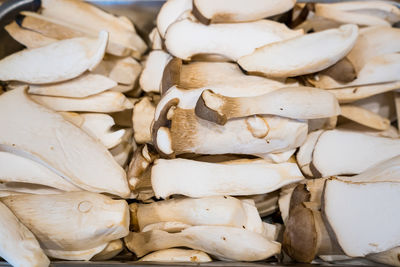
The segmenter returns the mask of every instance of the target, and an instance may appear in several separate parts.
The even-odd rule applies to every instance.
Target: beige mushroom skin
[[[58,40],[48,37],[47,37],[37,32],[22,28],[14,21],[3,28],[15,39],[15,40],[28,48],[35,48],[47,45],[57,41]]]
[[[161,37],[164,38],[167,30],[169,26],[180,18],[182,14],[186,12],[187,11],[191,11],[192,9],[192,0],[170,0],[165,2],[158,13],[156,22],[158,31]]]
[[[378,130],[383,130],[381,131],[387,130],[390,126],[390,120],[386,118],[384,118],[377,114],[361,107],[354,105],[342,105],[340,109],[341,109],[341,116],[371,128]]]
[[[88,249],[74,251],[76,250],[67,250],[47,249],[43,249],[46,254],[46,255],[52,258],[59,259],[75,261],[81,260],[88,261],[93,258],[96,254],[101,253],[107,246],[107,242],[96,247]]]
[[[160,262],[169,262],[173,263],[178,262],[210,262],[213,260],[204,252],[199,250],[183,249],[173,248],[171,249],[159,250],[155,252],[149,254],[141,258],[139,261]]]
[[[122,240],[121,239],[117,239],[108,243],[104,249],[99,253],[95,255],[95,256],[90,259],[93,261],[102,261],[109,260],[118,255],[124,248],[124,244]]]
[[[144,97],[133,105],[133,110],[132,121],[133,125],[135,141],[139,144],[145,143],[149,143],[152,141],[151,136],[151,127],[154,117],[156,107],[154,103],[152,102],[150,97]]]

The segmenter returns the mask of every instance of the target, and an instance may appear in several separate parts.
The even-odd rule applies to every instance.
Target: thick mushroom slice
[[[164,69],[165,67],[172,58],[172,56],[162,50],[152,50],[146,60],[143,71],[140,77],[139,83],[142,89],[146,92],[159,92],[163,75]]]
[[[335,175],[356,174],[360,173],[372,166],[380,162],[384,161],[400,154],[400,140],[391,138],[377,137],[357,132],[338,130],[330,130],[324,132],[319,138],[314,148],[312,164],[322,177],[327,177]]]
[[[108,243],[104,249],[99,253],[95,255],[95,256],[90,259],[93,261],[102,261],[109,260],[113,258],[119,254],[124,248],[124,244],[122,240],[121,239],[117,239]]]
[[[116,239],[125,237],[129,231],[129,209],[125,200],[114,200],[109,197],[96,193],[81,191],[83,192],[72,192],[54,195],[21,195],[2,198],[3,203],[8,206],[13,213],[20,219],[23,224],[33,232],[40,242],[43,249],[73,251],[84,250],[94,248]]]
[[[139,144],[145,143],[149,143],[152,141],[151,136],[151,127],[154,117],[156,107],[154,103],[151,101],[150,97],[143,97],[141,100],[134,104],[132,120],[133,124],[134,136],[135,141]]]
[[[362,183],[354,183],[334,179],[326,181],[323,198],[324,202],[324,211],[326,219],[335,234],[338,242],[346,255],[353,257],[362,257],[372,253],[377,253],[385,251],[400,245],[400,230],[397,223],[400,218],[397,204],[400,200],[400,183],[386,182]]]
[[[56,111],[68,111],[91,112],[98,112],[102,113],[117,112],[133,108],[133,104],[127,99],[125,95],[119,92],[105,91],[98,94],[82,98],[75,98],[59,97],[39,95],[31,95],[30,97],[36,102],[46,107]]]
[[[22,87],[8,92],[0,96],[0,122],[4,127],[0,134],[0,143],[5,149],[15,151],[48,167],[67,180],[86,190],[98,192],[106,192],[124,197],[130,193],[124,170],[116,163],[105,147],[76,126],[66,120],[60,115],[30,100]]]
[[[164,45],[163,44],[163,40],[157,28],[158,27],[154,27],[152,31],[149,33],[148,37],[151,45],[151,49],[154,50],[162,50]]]
[[[180,18],[182,14],[188,11],[192,11],[192,0],[169,0],[164,3],[159,12],[157,16],[157,28],[161,37],[164,38],[167,30],[169,26]]]
[[[244,195],[265,194],[276,190],[288,184],[295,183],[304,179],[296,163],[287,163],[275,164],[267,162],[263,160],[256,160],[242,163],[242,162],[228,164],[200,162],[190,160],[180,159],[165,160],[159,159],[153,164],[151,175],[153,189],[157,197],[165,198],[174,194],[179,194],[191,197],[202,197],[232,195]],[[193,174],[188,176],[188,171]]]
[[[317,143],[320,136],[323,132],[323,130],[320,130],[309,133],[306,140],[303,144],[299,149],[297,154],[296,155],[296,159],[299,166],[302,172],[306,175],[310,177],[314,176],[313,175],[310,165],[312,162],[313,157],[313,153],[316,143]]]
[[[117,86],[116,82],[104,76],[95,74],[85,73],[80,76],[74,79],[62,82],[50,84],[36,85],[30,85],[28,92],[32,94],[51,96],[53,96],[79,98],[87,97],[93,95],[103,92]]]
[[[102,31],[97,39],[85,37],[76,38],[59,41],[42,47],[31,49],[22,50],[5,58],[0,61],[0,80],[6,81],[15,80],[28,83],[39,84],[59,82],[71,79],[77,77],[87,70],[91,70],[95,68],[103,58],[108,38],[107,32]]]
[[[378,130],[383,130],[381,131],[387,130],[390,126],[390,120],[386,118],[380,116],[380,115],[368,110],[368,109],[363,108],[356,105],[342,105],[340,109],[341,109],[341,116],[371,128]]]
[[[243,229],[233,227],[219,226],[192,226],[178,233],[169,233],[158,230],[138,233],[132,232],[125,238],[125,242],[129,250],[133,251],[139,257],[143,256],[150,252],[175,247],[187,247],[200,250],[210,254],[221,258],[239,261],[254,261],[266,259],[272,256],[280,253],[281,247],[279,243],[270,240],[259,234]]]
[[[234,24],[213,24],[208,26],[188,19],[184,19],[174,23],[169,27],[165,37],[165,43],[166,47],[171,54],[181,59],[190,60],[194,55],[201,54],[217,54],[222,55],[232,60],[237,60],[241,57],[252,53],[256,48],[261,47],[270,43],[280,41],[302,35],[302,30],[295,31],[288,28],[283,24],[277,22],[266,20]]]
[[[111,153],[114,159],[120,166],[124,168],[127,166],[129,157],[134,149],[136,144],[124,141],[118,145],[110,149],[110,153]]]
[[[352,48],[357,40],[358,32],[358,26],[350,24],[343,25],[336,29],[331,29],[301,36],[279,42],[264,45],[253,52],[242,56],[238,61],[239,65],[247,71],[261,73],[269,77],[289,77],[307,74],[319,71],[333,65],[345,56]]]
[[[82,250],[73,250],[51,249],[44,249],[45,254],[51,258],[67,260],[76,261],[80,260],[81,261],[88,261],[93,258],[96,254],[100,253],[107,247],[108,243],[104,243],[96,247]]]
[[[204,90],[197,102],[195,110],[197,116],[203,119],[224,125],[229,119],[246,117],[251,115],[264,114],[274,115],[296,119],[315,119],[336,116],[340,114],[340,108],[337,100],[334,95],[325,90],[309,87],[290,87],[280,89],[263,95],[251,97],[228,97],[218,94],[216,94],[209,90]]]
[[[29,229],[20,222],[20,221],[7,206],[0,202],[0,238],[2,241],[0,244],[0,257],[4,259],[13,266],[27,266],[46,267],[50,265],[50,262],[44,253],[35,237]]]
[[[3,28],[13,37],[11,38],[15,39],[15,40],[28,48],[35,48],[47,45],[57,41],[57,39],[54,39],[50,37],[47,37],[37,32],[22,28],[14,21]]]
[[[138,261],[161,262],[170,262],[174,263],[179,262],[211,262],[212,260],[209,255],[202,251],[198,250],[173,248],[169,249],[165,249],[156,251],[145,256]]]
[[[135,150],[128,168],[127,174],[130,188],[133,190],[137,187],[139,187],[141,183],[149,177],[146,177],[150,170],[150,166],[156,158],[160,157],[156,152],[153,147],[147,144],[145,144]]]

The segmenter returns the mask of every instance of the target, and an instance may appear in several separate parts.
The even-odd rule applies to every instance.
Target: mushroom
[[[171,248],[173,249],[165,249],[156,251],[145,256],[138,261],[161,262],[170,262],[174,263],[179,262],[211,262],[212,260],[205,252],[198,250]]]
[[[214,1],[210,0],[193,0],[193,12],[201,22],[206,24],[213,23],[242,22],[258,20],[283,13],[293,8],[296,2],[293,0],[278,0],[272,1],[254,0],[245,2],[238,0],[235,1],[223,0]]]
[[[307,74],[319,71],[333,65],[345,56],[353,47],[357,39],[358,33],[358,29],[356,25],[348,24],[350,25],[343,25],[336,29],[331,29],[323,31],[295,37],[287,40],[283,40],[270,44],[266,44],[252,52],[243,55],[238,61],[239,65],[248,72],[254,72],[261,73],[268,77],[289,77]]]
[[[110,149],[110,153],[111,153],[114,159],[120,166],[124,168],[127,166],[129,157],[134,149],[136,144],[134,144],[134,145],[128,142],[124,141],[123,140],[120,144]],[[133,132],[128,133],[131,135],[132,133]]]
[[[272,256],[280,253],[280,244],[270,240],[259,234],[243,229],[233,227],[219,226],[192,226],[178,233],[169,233],[158,230],[138,233],[132,232],[125,238],[125,243],[128,249],[132,251],[139,257],[143,256],[150,252],[175,247],[186,247],[201,250],[217,257],[239,261],[254,261],[266,259]]]
[[[145,63],[143,71],[140,77],[139,83],[142,89],[146,92],[160,92],[161,81],[163,76],[164,68],[172,58],[170,55],[162,50],[153,50],[149,54]]]
[[[151,136],[151,127],[154,117],[156,107],[152,101],[150,97],[144,97],[134,104],[133,110],[133,114],[132,118],[134,134],[135,141],[140,144],[143,143],[149,143],[152,141]]]
[[[313,173],[311,169],[311,165],[313,158],[313,154],[315,146],[318,141],[319,138],[324,131],[322,130],[318,130],[308,134],[306,141],[303,144],[299,149],[297,154],[296,155],[296,159],[299,166],[299,167],[304,174],[309,177],[313,177]]]
[[[174,233],[182,231],[182,230],[192,226],[184,223],[178,222],[157,222],[159,223],[155,223],[147,225],[142,229],[142,232],[145,232],[155,230],[160,230],[165,231],[170,233]]]
[[[30,100],[23,88],[18,88],[0,95],[0,122],[4,127],[0,134],[0,143],[3,151],[10,151],[39,162],[69,181],[83,189],[98,192],[106,192],[124,197],[130,193],[124,170],[117,164],[104,146],[100,144],[79,128],[66,120],[60,115]]]
[[[20,43],[28,48],[35,48],[47,45],[57,41],[58,40],[48,37],[47,37],[37,32],[22,28],[14,21],[9,24],[4,27],[4,28],[13,39]]]
[[[161,37],[157,27],[154,27],[152,31],[150,32],[148,36],[150,41],[152,51],[153,50],[162,50],[164,45],[162,37]]]
[[[192,9],[192,0],[167,0],[162,6],[157,16],[156,22],[158,31],[161,37],[164,38],[166,32],[170,25],[179,19],[182,15],[184,13],[187,11],[191,11]]]
[[[124,237],[129,233],[129,210],[126,201],[122,200],[114,200],[109,197],[100,194],[82,191],[51,195],[19,195],[2,198],[1,200],[38,239],[43,249],[47,250],[64,251],[75,251],[91,249],[103,245],[102,251],[105,246],[108,242]]]
[[[80,76],[74,79],[62,82],[49,84],[35,85],[33,84],[29,86],[28,92],[32,94],[48,96],[69,97],[76,98],[82,98],[101,93],[114,87],[118,85],[116,82],[106,77],[101,75],[88,73],[85,73]]]
[[[102,113],[117,112],[122,111],[126,109],[132,109],[133,105],[125,96],[125,95],[119,92],[108,91],[104,91],[104,92],[86,97],[82,98],[74,98],[60,97],[37,95],[31,95],[30,97],[36,102],[46,107],[56,111],[69,111],[92,112],[98,112]]]
[[[46,267],[50,265],[50,261],[45,255],[33,233],[25,226],[20,221],[7,206],[0,201],[0,239],[4,241],[0,243],[0,257],[7,261],[7,262],[13,266],[27,266]]]
[[[102,251],[90,259],[93,261],[105,261],[113,258],[119,254],[124,248],[124,244],[122,240],[120,239],[115,239],[117,240],[110,241]]]
[[[225,24],[212,24],[207,26],[189,19],[183,19],[170,25],[165,36],[165,44],[168,51],[176,57],[189,61],[191,57],[198,54],[217,54],[222,55],[232,60],[237,60],[241,57],[252,53],[257,48],[273,42],[280,41],[302,35],[302,30],[297,31],[289,29],[283,24],[267,20],[261,20],[252,22]],[[188,35],[190,32],[190,38]]]
[[[53,194],[60,194],[66,192],[59,189],[38,184],[29,183],[17,182],[7,182],[5,183],[1,183],[0,186],[0,191],[3,196],[23,195],[26,194],[46,195]]]
[[[363,108],[356,105],[342,105],[340,109],[341,109],[341,116],[371,128],[378,130],[383,130],[381,131],[387,130],[390,126],[390,120],[386,118],[384,118],[377,114],[368,110]]]
[[[175,194],[179,194],[191,197],[224,196],[225,195],[244,195],[265,194],[276,190],[287,184],[295,183],[304,179],[296,163],[286,163],[274,164],[261,160],[255,160],[247,162],[229,163],[231,164],[200,162],[182,159],[177,159],[167,160],[159,159],[153,164],[151,175],[152,186],[157,198],[166,198],[171,195]],[[188,176],[188,171],[193,174]]]
[[[336,129],[348,131],[358,132],[373,136],[381,137],[394,138],[392,139],[400,138],[399,132],[397,128],[393,126],[390,126],[387,130],[381,131],[370,128],[354,122],[349,122],[341,125]]]
[[[400,247],[396,247],[386,251],[374,254],[370,254],[366,256],[367,259],[380,263],[393,266],[400,266]]]
[[[340,107],[334,95],[325,90],[309,87],[287,87],[263,95],[250,97],[228,97],[218,94],[216,94],[209,90],[204,90],[197,102],[195,110],[197,117],[223,125],[229,120],[236,118],[246,117],[251,115],[264,114],[274,115],[296,119],[315,119],[336,116],[340,114]]]
[[[0,80],[4,81],[15,80],[36,84],[59,82],[71,79],[77,77],[87,70],[92,70],[97,66],[103,57],[108,38],[107,32],[102,31],[97,39],[85,37],[76,38],[59,41],[42,47],[31,49],[26,49],[8,56],[0,61]]]
[[[81,260],[88,261],[94,257],[96,255],[100,253],[107,247],[108,243],[104,243],[96,247],[82,250],[71,250],[49,249],[44,249],[45,254],[51,258],[67,260],[76,261]]]
[[[127,173],[130,188],[133,190],[140,185],[141,181],[147,178],[145,176],[150,169],[150,165],[152,164],[155,159],[159,157],[152,146],[147,144],[145,144],[136,149],[132,157]]]

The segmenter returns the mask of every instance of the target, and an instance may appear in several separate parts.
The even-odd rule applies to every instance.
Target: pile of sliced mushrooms
[[[383,1],[358,1],[318,4],[300,4],[293,0],[167,0],[156,17],[156,26],[148,36],[141,36],[127,17],[113,15],[80,0],[43,0],[39,12],[21,12],[20,17],[5,27],[6,31],[26,48],[0,60],[0,225],[0,257],[14,266],[48,266],[51,260],[103,261],[113,259],[165,262],[207,262],[217,260],[251,261],[316,262],[371,261],[400,267],[400,139],[398,125],[400,113],[400,29],[395,27],[400,20],[400,11],[395,4]]]

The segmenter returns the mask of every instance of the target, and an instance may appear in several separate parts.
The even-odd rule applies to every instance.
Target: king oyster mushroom
[[[367,109],[360,107],[356,105],[341,105],[340,110],[341,108],[341,116],[371,128],[378,130],[383,130],[381,131],[387,130],[390,126],[390,120],[381,116],[380,115],[370,111]]]
[[[20,27],[15,21],[14,21],[9,24],[4,27],[4,28],[13,39],[20,43],[28,48],[35,48],[47,45],[57,41],[57,39],[51,38],[44,35],[40,33]]]
[[[212,260],[209,255],[202,251],[198,250],[186,249],[173,248],[169,249],[158,250],[143,257],[138,261],[161,262],[174,262],[172,263],[179,262],[211,262]]]
[[[134,136],[135,141],[139,144],[144,143],[149,143],[152,141],[151,136],[151,127],[154,117],[156,107],[152,101],[150,97],[144,97],[134,104],[132,120],[133,124]]]
[[[157,28],[160,35],[163,39],[165,36],[165,34],[169,26],[173,23],[178,20],[181,15],[187,11],[191,11],[192,9],[192,0],[169,0],[164,3],[159,12],[157,16]]]
[[[124,248],[124,244],[122,240],[121,239],[117,239],[108,243],[104,249],[99,253],[95,255],[95,256],[90,259],[93,261],[103,261],[111,259],[120,253]]]
[[[140,77],[139,83],[142,89],[146,92],[159,92],[164,69],[165,67],[172,58],[172,56],[162,50],[152,50],[146,60],[143,71]]]

